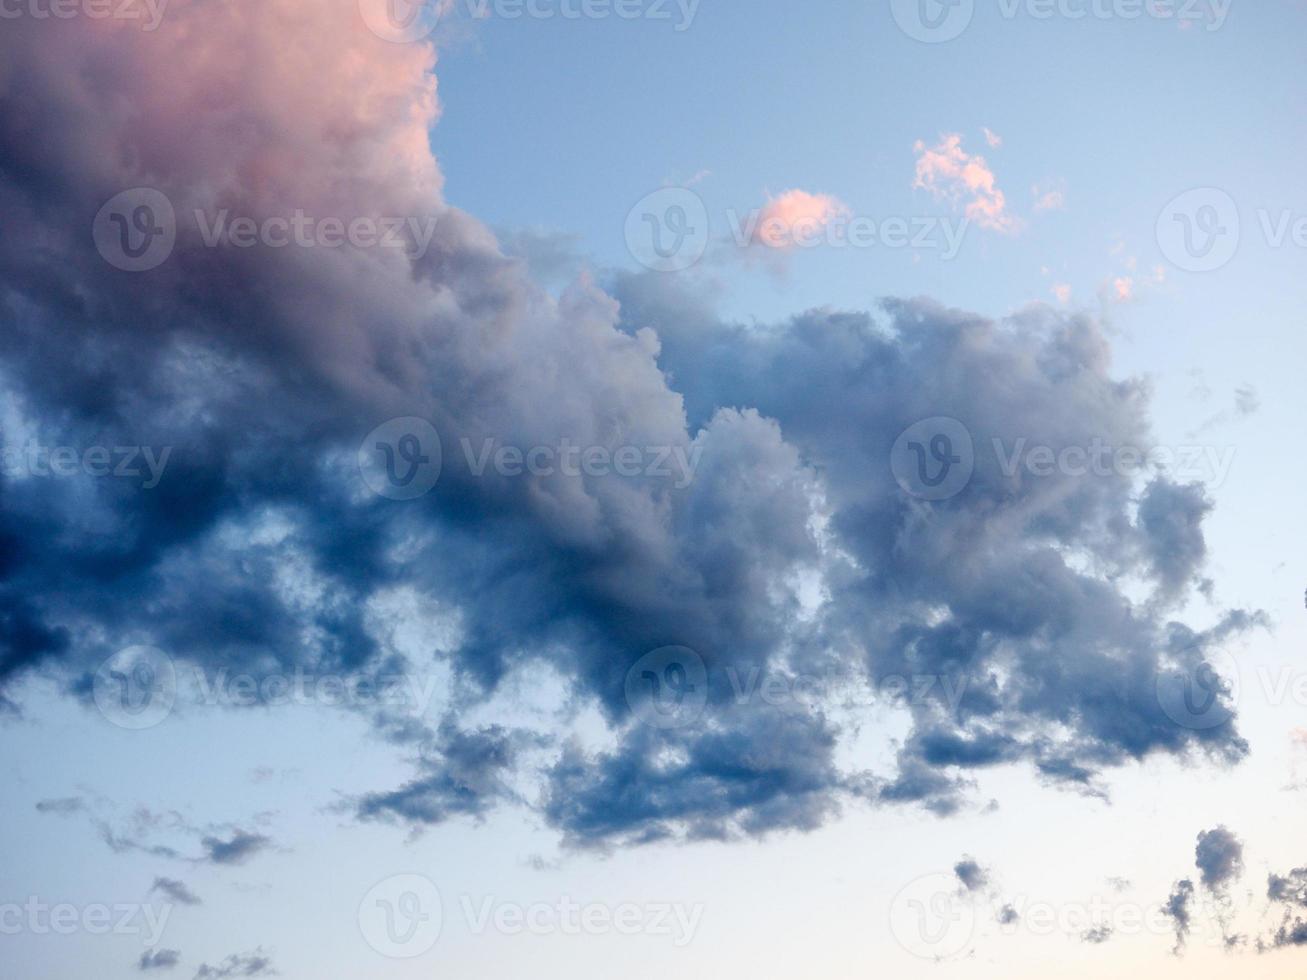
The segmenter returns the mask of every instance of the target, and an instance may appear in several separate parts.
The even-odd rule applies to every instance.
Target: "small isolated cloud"
[[[1003,145],[1003,141],[1002,137],[995,133],[987,127],[981,127],[987,143],[991,148],[999,148]]]
[[[1004,232],[1016,231],[1020,223],[1008,212],[1006,196],[997,186],[996,177],[983,157],[969,154],[963,149],[961,135],[945,134],[937,145],[930,147],[918,140],[913,149],[917,155],[914,188],[928,190],[936,199],[945,200],[962,207],[967,218],[988,229]]]
[[[260,948],[248,953],[230,955],[217,966],[202,964],[195,976],[195,980],[227,980],[227,978],[244,978],[276,975],[277,971],[273,968],[271,959]]]
[[[1136,260],[1132,258],[1127,261],[1128,272],[1112,277],[1108,282],[1110,300],[1119,303],[1125,303],[1134,300],[1144,288],[1160,286],[1166,281],[1166,269],[1159,265],[1150,272],[1138,272]]]
[[[164,877],[156,877],[150,892],[159,892],[176,903],[191,906],[202,904],[201,900],[196,896],[184,882]]]
[[[69,815],[81,812],[85,809],[85,801],[80,797],[68,797],[70,798],[51,799],[39,801],[36,805],[36,810],[43,814]]]
[[[1065,210],[1065,189],[1061,181],[1033,185],[1032,194],[1034,201],[1033,207],[1035,212]]]
[[[955,874],[967,892],[975,892],[980,891],[987,887],[990,881],[990,872],[973,859],[969,857],[965,857],[954,866]]]
[[[1217,896],[1226,894],[1230,885],[1236,882],[1243,873],[1243,843],[1223,825],[1213,830],[1201,832],[1198,837],[1196,852],[1196,865],[1200,872],[1202,884]]]
[[[1051,292],[1061,305],[1067,305],[1070,301],[1072,293],[1072,288],[1070,284],[1058,283],[1051,286]]]
[[[749,235],[749,243],[775,249],[786,250],[817,239],[832,222],[850,213],[849,208],[837,198],[826,194],[812,193],[799,189],[792,189],[770,198],[757,215],[756,223]]]
[[[1176,938],[1173,954],[1178,955],[1186,944],[1192,923],[1192,913],[1191,908],[1195,892],[1192,881],[1185,879],[1176,883],[1167,901],[1163,907],[1163,913],[1173,921]]]
[[[1010,925],[1019,921],[1020,916],[1015,907],[1011,904],[1005,904],[1000,910],[997,917],[999,925]]]
[[[1082,942],[1093,945],[1100,945],[1105,943],[1110,939],[1113,934],[1113,930],[1111,926],[1106,924],[1102,924],[1084,931],[1081,935]]]
[[[200,841],[205,853],[205,859],[215,864],[232,865],[241,864],[272,845],[271,839],[263,835],[236,830],[228,840],[212,836],[205,837]]]
[[[180,963],[181,955],[179,951],[170,949],[153,949],[144,951],[137,963],[137,969],[142,972],[156,970],[173,969]]]

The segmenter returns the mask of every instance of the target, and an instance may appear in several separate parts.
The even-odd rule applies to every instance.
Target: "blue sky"
[[[914,5],[858,2],[667,5],[668,17],[517,17],[447,3],[430,37],[387,43],[374,0],[340,0],[306,18],[301,0],[261,5],[171,0],[156,29],[17,5],[0,36],[0,321],[0,544],[0,726],[4,727],[0,947],[13,977],[350,977],[663,975],[1012,978],[1146,971],[1160,978],[1299,977],[1307,940],[1307,857],[1300,833],[1307,755],[1301,428],[1307,245],[1300,4],[1174,3],[1179,18],[1121,16],[1133,4],[983,1],[920,9],[971,18],[957,38],[923,43],[899,27]],[[321,220],[435,220],[423,250],[204,241],[189,216],[279,218],[306,211]],[[640,265],[648,197],[704,208],[705,255],[672,273]],[[1098,474],[1002,465],[1015,446],[1082,449],[1091,442],[1166,451],[1167,468]],[[847,245],[848,221],[962,231],[960,249]],[[806,222],[827,244],[797,249],[735,231],[750,215]],[[156,487],[92,464],[136,446],[170,450]],[[154,718],[138,729],[110,672],[144,664]],[[161,220],[170,244],[131,272],[130,231]],[[923,484],[930,454],[967,468],[958,485]],[[1216,233],[1213,253],[1177,251],[1184,220]],[[67,473],[18,453],[31,444],[69,449]],[[884,684],[904,674],[928,693],[896,697]],[[1218,696],[1189,717],[1182,693]],[[268,685],[299,683],[310,692],[279,699]]]

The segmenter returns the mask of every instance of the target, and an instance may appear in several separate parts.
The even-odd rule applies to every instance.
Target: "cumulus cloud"
[[[983,156],[970,154],[962,147],[962,137],[958,134],[944,134],[936,145],[930,146],[919,140],[913,148],[917,156],[914,188],[928,190],[935,198],[961,205],[965,216],[982,227],[1003,232],[1016,231],[1020,224],[1009,211],[1006,196],[997,185],[997,179]]]
[[[386,738],[427,747],[411,782],[350,801],[360,817],[426,826],[509,802],[532,806],[571,846],[729,837],[815,827],[848,804],[913,804],[943,816],[965,807],[977,772],[1021,763],[1052,784],[1096,794],[1107,769],[1161,754],[1236,763],[1248,752],[1235,724],[1194,728],[1171,718],[1157,697],[1158,678],[1180,680],[1257,617],[1236,609],[1199,632],[1174,617],[1202,573],[1205,497],[1158,474],[1089,476],[1005,466],[1013,447],[1149,446],[1148,385],[1113,374],[1107,335],[1095,319],[1042,308],[997,321],[921,299],[888,301],[872,312],[818,310],[767,326],[730,322],[662,276],[583,277],[554,297],[479,222],[446,203],[428,132],[439,113],[430,47],[386,44],[366,32],[349,0],[316,6],[310,25],[294,0],[241,5],[175,0],[155,34],[109,20],[12,21],[0,37],[0,316],[0,373],[14,414],[48,444],[173,446],[167,472],[151,491],[108,480],[3,479],[0,490],[0,683],[42,671],[90,702],[96,666],[120,647],[144,642],[210,670],[371,676],[409,666],[369,613],[396,588],[452,611],[461,629],[441,661],[453,677],[449,717],[432,731],[423,718],[377,719]],[[886,772],[851,766],[840,750],[856,726],[820,705],[741,702],[732,681],[753,672],[794,677],[836,671],[875,685],[890,676],[933,679],[894,701],[908,724]],[[198,219],[224,211],[259,223],[291,215],[435,218],[428,249],[234,247],[207,244]],[[407,416],[429,420],[445,450],[442,474],[428,495],[402,503],[372,495],[358,475],[359,444],[380,423]],[[176,240],[168,260],[146,273],[123,273],[97,255],[89,230],[100,207],[122,190],[147,185],[166,195],[176,214]],[[638,446],[699,461],[686,485],[650,470],[630,476],[477,471],[464,446],[556,447],[564,443],[609,451]],[[967,430],[973,472],[952,498],[931,501],[903,486],[890,459],[907,428],[943,416]],[[647,723],[628,696],[627,673],[645,654],[676,643],[703,661],[702,712],[676,728]],[[918,186],[959,202],[974,220],[1007,231],[1014,225],[988,166],[950,136],[918,159]],[[571,738],[565,710],[558,728],[472,720],[522,673],[559,677],[568,711],[597,714],[605,739]],[[205,861],[234,864],[270,847],[267,836],[230,827],[198,831]],[[194,841],[164,841],[103,825],[109,845],[178,858]],[[529,766],[540,792],[518,793],[512,777]]]

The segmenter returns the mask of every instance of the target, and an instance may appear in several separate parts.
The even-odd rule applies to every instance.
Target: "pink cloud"
[[[837,219],[849,213],[848,206],[831,195],[810,193],[799,189],[792,189],[770,199],[761,211],[751,237],[752,243],[775,249],[789,249],[800,243],[810,241]]]
[[[969,154],[962,147],[960,134],[945,134],[938,145],[928,148],[922,140],[913,146],[917,156],[914,188],[929,190],[936,198],[962,204],[967,218],[986,228],[1004,232],[1017,231],[1020,222],[1008,212],[1005,193],[998,188],[994,174],[983,157]]]
[[[1034,198],[1034,211],[1039,212],[1065,209],[1065,191],[1059,186],[1050,186],[1037,184],[1032,187],[1032,194]]]
[[[982,127],[983,134],[990,148],[998,148],[1002,146],[1003,142],[1002,137],[992,131],[987,127]]]

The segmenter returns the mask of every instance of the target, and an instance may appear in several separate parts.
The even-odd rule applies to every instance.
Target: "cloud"
[[[173,969],[180,963],[181,955],[177,950],[158,948],[144,951],[137,963],[137,967],[141,972],[162,969]]]
[[[1103,924],[1091,928],[1081,933],[1080,937],[1082,942],[1093,945],[1100,945],[1109,941],[1113,934],[1113,928],[1109,925]]]
[[[990,873],[979,865],[974,859],[968,857],[961,860],[954,867],[954,872],[964,888],[967,892],[983,891],[990,883]]]
[[[1034,200],[1033,207],[1035,212],[1059,211],[1065,209],[1066,201],[1065,182],[1061,181],[1033,185],[1031,191]]]
[[[1267,896],[1272,903],[1281,906],[1282,919],[1277,929],[1269,938],[1257,941],[1259,950],[1264,951],[1277,948],[1307,946],[1307,922],[1296,912],[1307,908],[1307,867],[1294,869],[1283,876],[1273,873],[1268,876]]]
[[[215,864],[230,865],[243,864],[254,856],[272,846],[272,840],[264,835],[237,830],[227,839],[208,835],[200,840],[207,860]]]
[[[820,309],[770,325],[733,323],[664,276],[581,277],[554,296],[476,220],[446,203],[428,132],[439,114],[431,48],[383,43],[361,28],[353,2],[328,0],[302,32],[303,7],[285,0],[242,6],[175,0],[155,34],[97,20],[13,21],[0,36],[0,99],[1,304],[0,375],[15,415],[49,445],[174,446],[170,464],[152,491],[110,480],[3,479],[0,508],[0,684],[41,671],[93,706],[95,669],[121,647],[146,643],[207,671],[373,677],[410,668],[376,609],[398,589],[449,612],[460,628],[437,659],[452,677],[449,711],[435,731],[421,715],[373,717],[383,738],[427,748],[410,781],[349,800],[358,816],[419,826],[484,815],[496,804],[528,806],[572,847],[811,830],[850,805],[914,805],[943,816],[964,809],[981,770],[1016,764],[1072,792],[1099,793],[1104,772],[1157,754],[1233,765],[1249,751],[1235,724],[1199,729],[1175,722],[1157,700],[1158,678],[1181,679],[1258,617],[1225,609],[1201,632],[1176,618],[1203,574],[1205,499],[1162,474],[1090,476],[1006,469],[994,447],[1150,444],[1148,384],[1111,373],[1108,334],[1096,319],[1040,308],[997,321],[922,299],[891,299],[872,312]],[[905,731],[884,770],[865,770],[844,752],[859,723],[821,704],[740,702],[733,679],[764,676],[930,677],[925,693],[894,700]],[[227,211],[260,222],[295,214],[436,218],[429,249],[209,247],[193,215]],[[640,446],[698,461],[688,485],[651,471],[630,476],[476,472],[463,447],[548,447],[565,443],[610,451]],[[146,273],[123,273],[97,255],[87,229],[106,200],[140,185],[165,193],[178,219],[169,259]],[[373,495],[359,475],[359,446],[382,422],[407,416],[429,420],[444,447],[443,470],[429,495],[402,503]],[[975,470],[952,499],[924,500],[896,479],[891,451],[907,428],[943,416],[967,429]],[[272,846],[267,836],[231,827],[201,829],[156,816],[100,828],[108,846],[174,858],[235,864]],[[703,713],[679,728],[651,725],[628,696],[627,674],[648,652],[675,644],[703,660]],[[986,164],[947,139],[920,159],[917,179],[995,228],[1013,224]],[[557,678],[562,710],[544,726],[499,701],[521,676]],[[581,738],[582,714],[604,737]]]
[[[164,877],[156,877],[150,892],[159,891],[171,900],[180,904],[191,906],[202,904],[201,900],[195,895],[185,883],[178,880]]]
[[[770,199],[756,216],[756,223],[751,232],[750,243],[771,249],[788,250],[816,240],[831,223],[850,213],[849,207],[836,198],[826,194],[812,193],[799,189],[792,189]]]
[[[507,782],[515,772],[518,755],[523,747],[523,737],[500,726],[492,726],[476,731],[460,731],[448,720],[425,748],[422,774],[397,790],[364,795],[352,804],[361,819],[406,822],[415,825],[438,824],[457,814],[482,818],[497,804],[518,798]]]
[[[1185,879],[1176,883],[1169,898],[1163,908],[1163,913],[1174,922],[1176,941],[1173,951],[1177,956],[1186,944],[1192,925],[1192,914],[1191,907],[1195,892],[1194,886],[1191,880]]]
[[[1202,884],[1212,892],[1219,895],[1226,894],[1230,885],[1236,882],[1242,875],[1244,869],[1243,860],[1243,843],[1223,825],[1210,831],[1199,833],[1196,851],[1196,865],[1199,870]]]
[[[969,154],[962,148],[962,137],[957,134],[945,134],[935,146],[929,148],[923,140],[913,146],[917,155],[914,188],[929,190],[935,198],[961,204],[966,217],[982,227],[1003,232],[1014,232],[1019,226],[1018,220],[1008,211],[1005,193],[998,188],[996,178],[983,157]]]
[[[38,812],[45,814],[70,815],[84,811],[86,807],[85,799],[79,797],[71,797],[67,798],[42,800],[36,803],[36,808]]]
[[[233,978],[255,977],[276,975],[277,971],[273,967],[271,960],[260,947],[252,952],[230,955],[217,966],[202,964],[195,976],[195,980],[226,980]]]
[[[999,135],[993,132],[988,127],[982,127],[983,134],[988,145],[992,148],[998,148],[1002,146],[1003,140]]]

